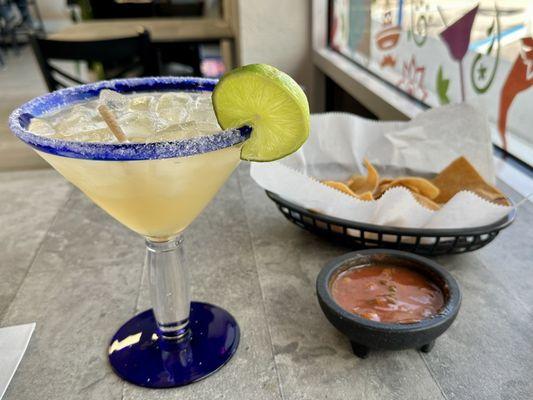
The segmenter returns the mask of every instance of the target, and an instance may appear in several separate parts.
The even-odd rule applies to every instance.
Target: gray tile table
[[[528,203],[520,210],[517,221],[486,248],[475,253],[437,258],[458,279],[463,291],[463,305],[456,322],[427,355],[414,350],[372,353],[366,361],[353,357],[348,341],[329,324],[318,307],[314,289],[315,278],[326,261],[349,250],[321,239],[288,223],[250,178],[246,164],[241,166],[184,236],[191,274],[193,298],[221,305],[235,315],[242,329],[241,344],[233,360],[215,375],[188,387],[166,390],[147,390],[125,383],[113,374],[107,362],[106,347],[113,332],[135,313],[149,307],[147,278],[143,266],[143,241],[99,209],[52,170],[0,173],[0,327],[36,321],[37,325],[27,351],[6,394],[6,400],[55,399],[208,399],[287,399],[375,399],[384,400],[483,399],[524,400],[533,398],[533,204]],[[517,196],[508,188],[503,188],[512,198]]]

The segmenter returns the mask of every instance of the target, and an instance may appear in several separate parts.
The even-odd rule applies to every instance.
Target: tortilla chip
[[[369,201],[374,200],[372,193],[368,191],[369,192],[366,192],[357,196],[360,200]]]
[[[373,193],[377,189],[379,182],[379,175],[377,171],[367,159],[364,159],[364,163],[367,170],[367,176],[354,175],[348,180],[347,184],[354,193],[358,195],[362,195],[368,192]]]
[[[420,204],[424,207],[434,211],[438,210],[442,207],[441,206],[430,199],[422,195],[413,192],[413,195],[419,204]]]
[[[384,192],[390,188],[398,186],[404,187],[408,189],[414,194],[418,194],[429,199],[433,199],[438,196],[439,192],[438,188],[428,180],[423,178],[417,177],[403,177],[399,178],[386,180],[384,178],[380,183],[378,187],[380,193],[376,193],[377,197],[380,197]]]
[[[497,204],[506,205],[510,205],[505,195],[496,188],[486,182],[467,159],[464,157],[460,157],[449,165],[432,180],[433,184],[440,189],[439,195],[432,200],[438,203],[445,203],[451,199],[455,194],[463,190],[468,190],[477,194],[481,197]]]
[[[352,191],[345,183],[336,181],[322,181],[322,183],[333,188],[358,199],[367,201],[369,200],[373,200],[372,193],[370,192],[366,192],[361,194],[357,194]]]
[[[432,183],[428,180],[420,177],[403,177],[395,179],[391,182],[391,186],[403,186],[430,199],[436,198],[439,194],[440,190]]]
[[[356,196],[355,194],[345,183],[337,181],[322,181],[321,183],[340,191],[351,196]]]
[[[394,180],[391,178],[382,178],[379,183],[377,188],[376,189],[373,193],[373,197],[376,199],[380,198],[384,193],[390,186],[390,183]]]

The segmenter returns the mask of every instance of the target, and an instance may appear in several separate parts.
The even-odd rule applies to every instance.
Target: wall
[[[67,15],[66,8],[67,10],[66,0],[36,0],[37,4],[41,13],[42,19],[60,19]]]
[[[47,32],[50,33],[62,29],[62,28],[71,24],[69,13],[66,3],[66,0],[36,0],[37,4]]]
[[[239,27],[240,39],[238,44],[241,64],[258,63],[265,63],[270,64],[288,73],[304,87],[311,103],[313,84],[313,69],[311,57],[311,5],[309,0],[239,0]]]

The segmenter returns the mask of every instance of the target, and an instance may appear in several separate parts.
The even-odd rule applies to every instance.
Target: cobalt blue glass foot
[[[135,316],[121,327],[114,336],[109,347],[109,361],[115,372],[123,379],[137,385],[152,388],[168,388],[186,385],[204,378],[215,372],[229,361],[238,347],[240,336],[240,331],[237,323],[233,316],[223,309],[210,304],[192,301],[189,322],[190,332],[186,338],[178,342],[162,339],[158,330],[154,315],[151,309]]]

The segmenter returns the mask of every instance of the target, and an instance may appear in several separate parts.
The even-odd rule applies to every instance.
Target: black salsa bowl
[[[459,310],[461,302],[461,294],[458,284],[451,274],[437,263],[424,257],[402,251],[386,249],[373,249],[353,252],[343,255],[332,260],[322,269],[317,278],[316,287],[320,307],[331,324],[349,338],[354,354],[364,359],[372,349],[397,350],[415,348],[427,353],[432,349],[436,339],[446,331],[455,319]],[[418,322],[406,324],[376,322],[347,311],[340,306],[333,298],[331,292],[331,284],[338,274],[350,268],[365,266],[376,263],[408,268],[422,274],[440,288],[444,296],[444,306],[436,315]]]

